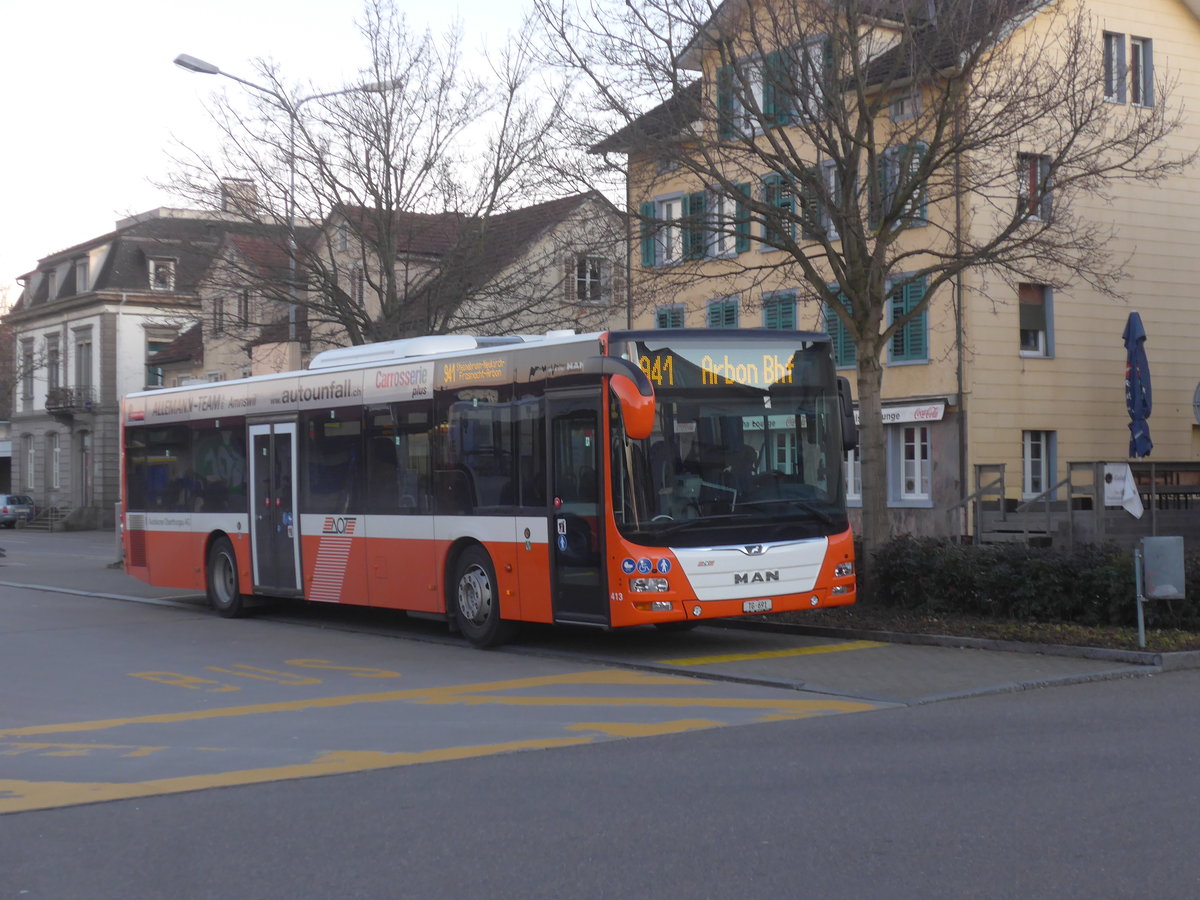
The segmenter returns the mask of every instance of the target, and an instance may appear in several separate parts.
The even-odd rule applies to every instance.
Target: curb
[[[777,632],[824,637],[959,648],[981,649],[1101,660],[1157,668],[1164,672],[1200,668],[1200,651],[1157,652],[1124,650],[1070,645],[1034,643],[995,639],[829,627],[775,622],[761,622],[730,620],[712,624],[716,627]]]

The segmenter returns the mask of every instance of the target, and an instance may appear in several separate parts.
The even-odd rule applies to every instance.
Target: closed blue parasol
[[[1130,313],[1123,334],[1123,339],[1127,352],[1125,383],[1125,398],[1130,419],[1129,428],[1131,433],[1129,456],[1135,458],[1149,456],[1153,446],[1147,421],[1152,412],[1152,395],[1151,380],[1145,348],[1146,334],[1140,315],[1136,311]]]

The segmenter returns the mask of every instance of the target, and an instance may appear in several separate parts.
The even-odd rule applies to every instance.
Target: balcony
[[[90,386],[78,386],[74,387],[61,387],[50,389],[47,394],[45,408],[51,415],[60,416],[71,416],[95,411],[97,404],[95,389]]]

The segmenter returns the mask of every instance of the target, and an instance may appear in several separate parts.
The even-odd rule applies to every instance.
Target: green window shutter
[[[748,251],[750,247],[750,213],[747,202],[750,195],[751,186],[748,182],[737,185],[737,197],[735,207],[735,252],[740,253]]]
[[[684,323],[684,314],[683,307],[679,305],[658,307],[655,312],[655,328],[662,329],[682,328]]]
[[[785,235],[789,238],[795,238],[794,215],[795,211],[794,182],[778,174],[764,176],[763,183],[763,202],[774,210],[775,222],[768,220],[765,235],[767,242],[773,244],[784,243]]]
[[[687,258],[694,259],[702,258],[706,255],[707,235],[707,230],[705,226],[706,200],[706,193],[702,191],[688,195],[684,199],[684,215],[685,219],[684,234],[684,253]]]
[[[820,182],[821,173],[819,168],[806,169],[806,177],[805,182],[801,189],[801,220],[802,238],[807,239],[818,239],[823,236],[822,219],[822,211],[820,205],[820,193],[817,186]]]
[[[707,328],[736,328],[738,324],[738,304],[736,298],[710,301],[707,310]]]
[[[766,55],[763,70],[763,117],[765,126],[783,126],[789,124],[791,119],[789,106],[792,98],[789,55],[782,51],[775,51]]]
[[[849,330],[842,322],[832,308],[827,306],[825,310],[825,329],[831,336],[835,365],[840,368],[853,366],[856,362],[856,348]],[[844,293],[838,292],[838,301],[849,311],[850,302]]]
[[[653,267],[656,263],[656,253],[655,226],[653,220],[655,212],[655,204],[650,202],[640,204],[640,217],[641,264],[645,267]]]
[[[886,152],[877,155],[868,177],[868,227],[875,231],[881,228],[883,220],[883,212],[886,201],[887,167],[888,169]]]
[[[890,356],[892,361],[922,361],[927,359],[927,311],[923,311],[893,335],[890,346]],[[892,290],[889,301],[892,307],[892,317],[893,321],[907,313],[919,304],[925,296],[925,278],[918,278]]]
[[[796,313],[795,293],[790,291],[772,295],[764,299],[763,310],[763,327],[767,329],[794,330],[796,326]]]
[[[717,68],[717,103],[718,133],[721,138],[728,139],[734,136],[734,68],[728,65]]]

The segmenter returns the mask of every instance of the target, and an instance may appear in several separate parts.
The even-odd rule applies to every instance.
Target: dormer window
[[[169,291],[174,289],[175,283],[175,261],[171,259],[150,259],[149,264],[149,279],[151,289],[161,291]]]
[[[77,294],[85,293],[89,287],[89,261],[86,256],[75,261],[76,291]]]
[[[47,299],[52,300],[56,298],[58,290],[57,275],[57,271],[53,269],[46,272],[47,292]]]

